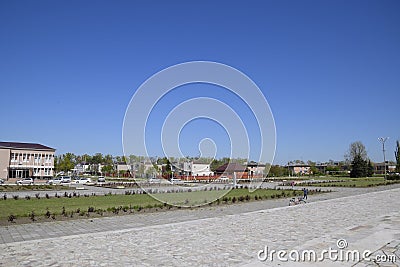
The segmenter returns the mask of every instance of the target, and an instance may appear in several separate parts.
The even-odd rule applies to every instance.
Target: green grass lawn
[[[398,183],[400,183],[400,181],[395,181],[386,180],[385,181],[383,177],[379,177],[357,178],[352,178],[344,177],[337,180],[343,180],[341,181],[337,181],[318,183],[311,183],[305,182],[298,185],[302,185],[318,186],[322,187],[370,187],[375,186],[388,185]]]
[[[66,213],[76,212],[78,210],[86,212],[90,206],[97,210],[109,210],[116,207],[130,207],[134,209],[141,208],[161,208],[166,206],[166,205],[147,194],[136,194],[134,195],[114,195],[81,197],[42,198],[38,199],[34,198],[28,199],[21,198],[17,200],[10,198],[0,200],[0,220],[7,220],[8,216],[12,214],[18,217],[27,217],[33,210],[36,216],[43,215],[48,211],[52,214],[61,215],[64,206]],[[232,203],[245,201],[287,197],[297,195],[301,195],[303,191],[263,189],[259,189],[251,193],[246,189],[235,189],[228,192],[221,190],[175,193],[155,194],[155,197],[163,200],[167,199],[169,203],[180,205],[190,204],[188,205],[204,204],[205,202],[214,201],[214,203]],[[217,200],[218,196],[222,198]]]
[[[0,188],[0,192],[20,191],[30,191],[35,190],[41,191],[41,190],[45,191],[60,190],[71,190],[76,188],[70,188],[69,186],[57,185],[1,185]]]

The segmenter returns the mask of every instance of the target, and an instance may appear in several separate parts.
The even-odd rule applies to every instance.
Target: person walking
[[[308,189],[307,188],[303,188],[303,199],[307,199],[308,193]]]

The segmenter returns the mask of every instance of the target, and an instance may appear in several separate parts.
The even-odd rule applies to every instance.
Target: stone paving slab
[[[284,207],[288,205],[288,199],[276,199],[274,200],[261,201],[246,203],[237,203],[233,205],[226,205],[209,207],[207,206],[201,208],[176,210],[166,212],[148,213],[111,217],[90,219],[80,219],[65,221],[61,221],[15,225],[4,226],[0,227],[0,243],[6,243],[24,241],[62,236],[110,231],[117,229],[129,229],[139,227],[146,225],[155,225],[186,221],[214,217],[219,217],[224,215],[237,214],[253,211],[269,209],[279,207]],[[370,192],[376,192],[396,188],[400,188],[400,184],[397,185],[367,188],[332,188],[335,192],[309,196],[309,202],[314,202],[331,199],[363,194]]]
[[[237,214],[229,214],[216,217],[177,222],[169,222],[158,225],[142,225],[126,229],[94,233],[60,236],[52,238],[0,244],[0,265],[5,266],[165,266],[307,266],[310,263],[289,263],[262,261],[258,260],[257,253],[266,246],[276,249],[318,249],[329,246],[335,246],[337,240],[343,238],[347,240],[352,249],[365,247],[372,251],[377,251],[388,244],[395,244],[400,238],[400,214],[399,209],[400,189],[390,190],[328,200],[289,207],[283,207]],[[351,266],[358,262],[324,262],[312,264],[320,266]],[[358,266],[369,266],[362,262]]]

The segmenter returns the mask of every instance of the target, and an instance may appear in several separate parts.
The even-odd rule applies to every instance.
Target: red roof
[[[221,173],[225,172],[229,173],[236,172],[242,172],[246,171],[246,166],[243,165],[238,163],[227,163],[217,168],[216,171],[217,173]]]

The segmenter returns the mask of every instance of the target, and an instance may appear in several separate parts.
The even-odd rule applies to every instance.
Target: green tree
[[[171,165],[169,160],[167,158],[167,162],[165,168],[165,173],[169,179],[170,175],[171,177],[172,171]]]
[[[103,165],[101,169],[102,173],[111,174],[114,170],[114,169],[113,165]]]
[[[360,154],[356,154],[352,162],[352,168],[350,173],[350,177],[354,178],[365,177],[368,175],[368,164],[366,160],[364,160]]]
[[[67,153],[58,157],[57,162],[57,167],[56,171],[62,171],[66,172],[72,170],[74,167],[76,162],[75,158],[77,157],[72,153]]]
[[[100,153],[96,153],[93,157],[92,155],[91,162],[93,164],[102,164],[104,160],[103,159],[103,155]]]
[[[398,140],[397,139],[396,144],[395,156],[396,162],[396,172],[400,172],[400,141]]]
[[[288,171],[286,167],[281,166],[277,165],[272,165],[269,172],[269,177],[278,177],[288,175]]]
[[[374,172],[374,167],[370,160],[368,160],[367,169],[367,176],[369,177],[373,176]]]

